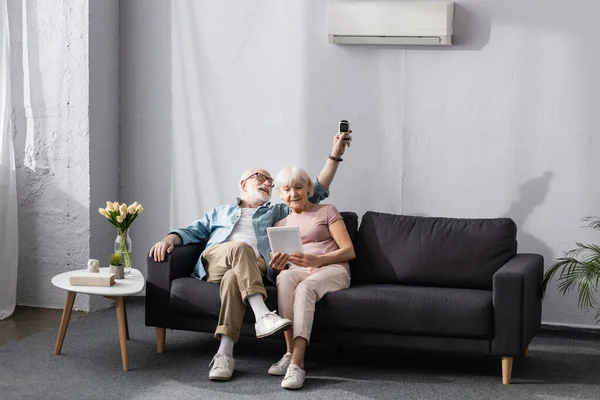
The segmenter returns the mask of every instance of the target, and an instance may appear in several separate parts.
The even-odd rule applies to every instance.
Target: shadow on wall
[[[70,166],[66,165],[62,175],[57,178],[57,169],[65,162],[57,155],[61,150],[56,144],[55,137],[60,138],[61,125],[51,132],[48,121],[63,118],[48,107],[40,63],[41,39],[36,5],[31,3],[11,2],[9,9],[9,19],[11,42],[11,92],[17,183],[19,233],[19,266],[17,292],[17,304],[58,307],[64,303],[64,292],[59,290],[53,291],[50,280],[54,274],[77,268],[87,257],[88,246],[81,246],[81,233],[76,229],[88,229],[84,221],[76,222],[77,218],[89,214],[84,208],[60,187],[60,180],[68,180]],[[86,298],[78,299],[76,307],[82,308]],[[66,100],[59,99],[57,106],[65,106]],[[68,142],[62,140],[62,149],[67,149]],[[58,83],[54,88],[63,93]],[[22,36],[26,27],[27,37]]]
[[[550,171],[546,171],[542,176],[528,180],[519,187],[519,198],[512,203],[510,207],[501,217],[511,218],[516,223],[519,245],[519,252],[524,252],[537,253],[543,256],[546,263],[553,258],[553,254],[552,249],[541,240],[526,231],[524,226],[529,215],[533,213],[536,207],[540,206],[544,201],[549,191],[550,183],[555,174]],[[411,215],[425,217],[431,217],[431,215],[424,213],[411,213]]]
[[[458,50],[462,51],[469,50],[473,50],[477,51],[481,50],[489,43],[491,34],[492,17],[491,2],[475,3],[455,3],[454,16],[454,21],[453,46],[448,48],[450,50]]]
[[[554,175],[551,171],[547,171],[542,176],[528,180],[519,187],[519,198],[511,204],[510,208],[504,213],[503,217],[513,218],[517,226],[519,246],[519,252],[528,252],[542,254],[546,263],[553,258],[552,249],[542,241],[529,233],[523,228],[528,217],[539,206],[544,202],[548,193],[551,181]]]

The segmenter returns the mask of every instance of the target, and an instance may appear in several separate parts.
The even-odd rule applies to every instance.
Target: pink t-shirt
[[[316,204],[311,209],[300,214],[290,214],[285,218],[275,223],[275,226],[298,226],[300,231],[302,241],[305,253],[319,255],[328,253],[339,249],[339,247],[329,232],[329,225],[343,218],[335,207],[329,204]],[[339,263],[349,270],[348,262]]]

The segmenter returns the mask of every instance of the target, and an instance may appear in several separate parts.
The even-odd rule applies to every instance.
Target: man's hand
[[[347,133],[343,133],[339,132],[334,136],[333,141],[333,146],[332,150],[331,155],[335,157],[341,157],[344,153],[346,149],[346,145],[350,147],[350,142],[352,141],[352,137],[349,135],[352,133],[352,129]],[[345,136],[349,138],[348,142],[344,140]]]
[[[297,253],[292,253],[289,257],[289,262],[302,267],[310,268],[313,270],[321,266],[320,261],[320,257],[316,255],[311,254]]]
[[[287,268],[288,264],[289,255],[285,253],[271,253],[271,260],[269,264],[271,268],[279,272]]]
[[[164,261],[166,253],[171,253],[175,245],[172,240],[171,241],[168,237],[156,243],[151,249],[148,255],[153,258],[155,262],[160,262]]]

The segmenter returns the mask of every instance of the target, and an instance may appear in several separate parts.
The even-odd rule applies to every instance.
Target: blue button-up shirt
[[[183,245],[194,243],[207,242],[206,249],[213,245],[223,243],[231,233],[241,214],[240,201],[239,197],[236,203],[217,207],[206,213],[204,217],[183,228],[174,230],[169,233],[177,233],[181,237]],[[291,209],[285,204],[272,204],[268,202],[258,208],[254,214],[252,220],[257,240],[258,251],[265,260],[267,267],[267,276],[270,281],[275,282],[275,272],[269,267],[271,249],[267,234],[267,228],[273,226],[276,222],[291,214]],[[318,203],[329,196],[329,191],[323,188],[315,178],[314,194],[309,200],[314,203]],[[197,262],[192,276],[199,279],[205,278],[206,274],[201,255]]]

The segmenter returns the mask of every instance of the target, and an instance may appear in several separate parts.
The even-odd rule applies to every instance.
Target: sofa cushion
[[[391,283],[443,287],[453,287],[492,290],[492,275],[516,254],[516,225],[510,218],[484,219],[467,219],[422,217],[368,212],[363,216],[357,239],[357,261],[351,270],[353,283]]]
[[[325,309],[315,313],[315,326],[339,329],[346,329],[376,332],[468,338],[491,338],[493,334],[493,316],[492,291],[471,289],[457,289],[433,287],[394,285],[358,285],[347,289],[327,294],[325,298]]]
[[[170,307],[178,312],[190,315],[205,316],[210,316],[218,318],[221,304],[220,295],[220,285],[216,283],[211,283],[191,277],[175,279],[172,283],[170,297]],[[265,288],[268,296],[266,302],[267,307],[271,310],[277,310],[277,291],[275,286],[269,286]],[[247,306],[245,314],[244,321],[249,322],[256,322],[251,307]],[[317,310],[321,308],[323,302],[319,301],[316,306]]]

